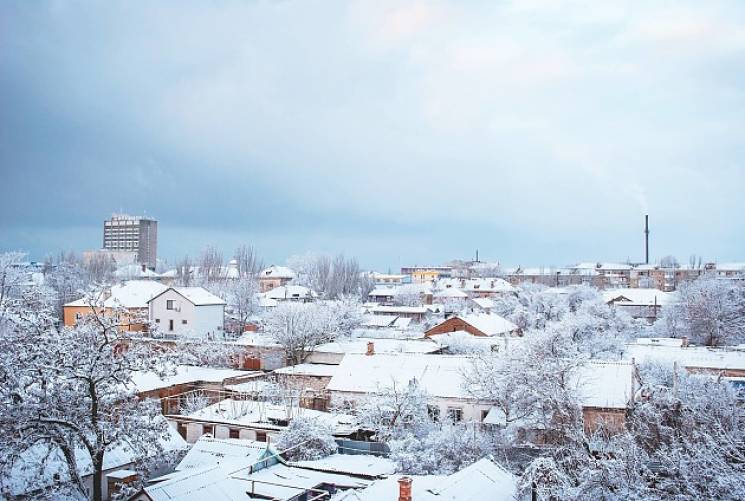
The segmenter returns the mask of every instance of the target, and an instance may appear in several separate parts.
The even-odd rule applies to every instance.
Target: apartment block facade
[[[157,220],[151,218],[121,214],[115,214],[109,219],[104,221],[103,242],[103,249],[111,251],[126,252],[136,252],[138,263],[151,269],[155,269],[157,257]]]

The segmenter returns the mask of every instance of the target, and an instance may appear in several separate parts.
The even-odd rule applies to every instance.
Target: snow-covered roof
[[[364,315],[361,322],[361,326],[366,327],[388,327],[392,325],[399,317],[395,315]]]
[[[494,308],[496,304],[495,301],[490,298],[486,297],[482,297],[484,298],[473,298],[472,301],[476,304],[483,309],[488,310]]]
[[[245,346],[252,346],[275,347],[282,347],[273,338],[265,333],[246,331],[232,343],[235,344]]]
[[[673,303],[677,301],[679,296],[677,292],[664,292],[657,289],[631,288],[626,288],[622,289],[615,289],[603,291],[603,298],[606,303],[614,302],[620,305],[629,306],[665,306]]]
[[[284,405],[278,405],[251,400],[239,400],[228,398],[186,416],[193,420],[240,425],[257,425],[270,429],[282,429],[283,427],[277,424],[278,421],[287,421],[299,416],[310,417],[330,426],[336,435],[350,435],[359,429],[356,418],[350,415],[326,412],[297,407],[290,408]]]
[[[111,287],[110,295],[104,302],[105,307],[113,308],[117,307],[132,308],[147,308],[149,300],[166,290],[168,287],[158,282],[150,280],[132,280]]]
[[[411,476],[412,499],[419,501],[512,501],[517,493],[518,478],[488,458],[484,458],[453,474],[446,476],[429,475],[425,476]],[[363,501],[384,500],[397,500],[399,493],[399,480],[402,475],[394,475],[382,480],[378,480],[366,489],[357,492],[358,498]]]
[[[374,297],[386,297],[391,296],[391,297],[396,295],[396,287],[382,287],[380,286],[373,289],[367,296]]]
[[[356,338],[340,339],[334,342],[322,344],[316,347],[314,351],[321,353],[364,354],[367,352],[368,342],[373,342],[375,353],[420,353],[422,354],[433,353],[441,349],[436,343],[426,339],[416,340],[377,338]]]
[[[143,270],[141,265],[137,264],[131,264],[118,268],[114,273],[114,277],[121,279],[144,278],[150,278],[155,279],[161,277],[159,274],[147,268]]]
[[[501,316],[494,313],[473,313],[457,317],[489,336],[493,336],[507,334],[516,331],[518,326]]]
[[[273,265],[267,268],[266,268],[259,273],[259,278],[272,278],[293,279],[297,276],[294,271],[287,267]]]
[[[60,481],[66,481],[70,477],[67,464],[61,451],[57,449],[50,451],[43,445],[39,443],[26,450],[17,458],[7,476],[8,482],[7,486],[13,495],[19,496],[49,486]],[[104,455],[103,470],[113,470],[123,468],[134,462],[138,458],[138,454],[127,442],[123,441],[108,448]],[[189,446],[183,439],[172,427],[163,422],[167,427],[166,436],[157,438],[161,447],[166,451],[184,450]],[[93,467],[89,453],[80,445],[74,452],[78,473],[83,477],[93,474]],[[39,468],[42,463],[43,469]]]
[[[457,288],[451,287],[439,290],[434,293],[434,296],[438,298],[457,299],[463,299],[468,298],[468,294]]]
[[[250,492],[252,487],[258,498],[263,499],[284,500],[299,499],[303,492],[317,487],[323,484],[336,486],[340,488],[363,488],[369,486],[372,481],[340,473],[332,473],[312,470],[305,468],[295,467],[282,464],[277,464],[250,474],[240,472],[238,477],[244,479],[243,500],[247,499],[244,494]],[[216,501],[216,497],[209,501]]]
[[[629,359],[634,358],[637,364],[653,362],[671,365],[677,362],[679,366],[687,368],[720,370],[731,369],[745,370],[745,349],[737,348],[712,348],[701,346],[690,346],[672,345],[674,341],[665,342],[661,341],[656,343],[645,340],[639,340],[635,343],[628,344],[623,357]]]
[[[237,469],[247,467],[257,462],[267,449],[267,443],[241,439],[218,439],[204,434],[194,444],[175,469],[179,471],[216,466],[226,466]]]
[[[145,392],[180,384],[201,382],[220,383],[226,379],[238,377],[248,377],[253,375],[257,376],[263,374],[259,371],[247,371],[230,369],[183,365],[176,367],[174,374],[163,377],[154,372],[147,372],[139,371],[134,373],[132,378],[136,391],[141,392]]]
[[[424,306],[384,306],[375,306],[371,311],[375,314],[423,314],[427,313],[428,309]]]
[[[634,378],[636,377],[634,365],[627,361],[613,362],[592,361],[580,367],[576,374],[577,391],[583,407],[589,407],[622,409],[628,407],[633,398],[635,387]]]
[[[338,371],[326,388],[331,391],[362,393],[372,393],[380,389],[395,386],[404,387],[414,380],[431,396],[446,398],[468,398],[468,395],[461,386],[462,370],[468,367],[468,357],[445,355],[415,354],[376,354],[371,356],[352,354],[346,355],[340,363]]]
[[[169,290],[173,290],[182,296],[196,306],[221,305],[227,304],[224,300],[213,294],[201,287],[168,287],[158,294],[152,297],[148,302],[150,302],[164,293]]]
[[[388,459],[383,457],[362,454],[358,455],[340,454],[333,454],[318,460],[300,461],[289,464],[315,470],[373,477],[389,475],[395,473],[395,463]]]
[[[297,365],[285,367],[275,370],[274,373],[286,375],[310,376],[323,377],[330,377],[336,374],[339,365],[317,364],[302,363]]]
[[[265,293],[264,296],[268,299],[276,300],[295,299],[309,299],[317,296],[317,294],[307,287],[296,285],[286,285],[277,287]]]
[[[515,292],[518,290],[504,279],[498,278],[477,278],[465,280],[464,290],[470,292]]]

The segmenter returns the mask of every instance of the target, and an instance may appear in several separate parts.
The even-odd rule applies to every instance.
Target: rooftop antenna
[[[645,237],[645,264],[649,264],[649,216],[645,214],[645,231],[644,229]]]
[[[479,252],[477,248],[476,250],[476,258],[475,262],[477,263],[481,262],[479,260]]]

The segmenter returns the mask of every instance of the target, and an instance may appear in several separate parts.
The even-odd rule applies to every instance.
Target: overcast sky
[[[100,248],[102,221],[114,211],[152,215],[159,220],[159,256],[169,259],[196,253],[210,243],[228,252],[242,242],[253,243],[268,262],[283,262],[287,256],[310,251],[355,254],[363,266],[384,269],[470,257],[478,247],[482,258],[514,265],[567,264],[581,260],[643,260],[643,213],[651,213],[651,258],[674,254],[686,263],[691,252],[722,261],[745,259],[745,2],[553,2],[549,1],[419,2],[246,1],[53,2],[3,1],[0,10],[0,249],[25,249],[35,259],[60,249]]]

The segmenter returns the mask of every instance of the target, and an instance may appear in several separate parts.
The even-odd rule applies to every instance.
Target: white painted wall
[[[210,335],[221,335],[224,321],[224,305],[214,305],[196,306],[172,289],[168,290],[151,301],[149,311],[150,321],[158,326],[162,333],[186,337],[206,337]],[[169,300],[174,300],[174,310],[168,310],[167,306]],[[169,329],[171,319],[173,323],[173,330]]]

